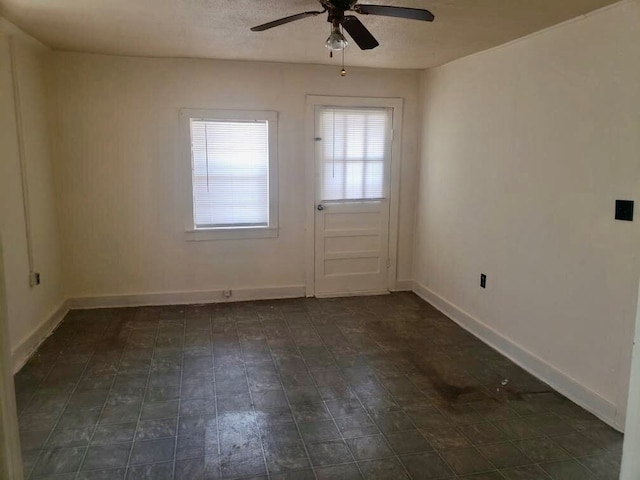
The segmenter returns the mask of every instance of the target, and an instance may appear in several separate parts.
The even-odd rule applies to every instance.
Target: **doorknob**
[[[317,205],[317,210],[319,211],[323,211],[324,209],[324,205],[320,204]]]

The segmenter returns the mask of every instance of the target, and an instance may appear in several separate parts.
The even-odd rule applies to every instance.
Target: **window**
[[[190,233],[209,232],[209,235],[196,235],[195,239],[261,237],[277,236],[277,162],[276,153],[277,131],[277,114],[272,112],[227,111],[185,111],[188,122],[191,150],[192,217]]]
[[[386,199],[385,160],[389,156],[391,124],[391,110],[384,108],[364,108],[322,107],[319,119],[321,123],[322,145],[320,172],[320,188],[321,200],[327,201],[338,200],[349,200],[356,201]]]

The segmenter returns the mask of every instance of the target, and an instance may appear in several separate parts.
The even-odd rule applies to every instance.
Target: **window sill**
[[[184,235],[186,241],[205,241],[226,240],[249,239],[274,238],[278,238],[278,227],[268,227],[266,228],[239,228],[217,229],[207,229],[187,230]]]

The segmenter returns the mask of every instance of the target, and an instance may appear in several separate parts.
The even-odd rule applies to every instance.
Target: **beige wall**
[[[398,279],[411,280],[417,153],[419,72],[351,69],[346,79],[339,76],[339,67],[202,60],[150,59],[54,52],[50,63],[52,88],[56,91],[55,138],[56,184],[70,297],[205,291],[227,289],[301,286],[305,285],[305,94],[384,97],[401,97],[405,99],[402,151],[402,180]],[[182,181],[191,164],[181,138],[179,109],[183,107],[264,110],[279,111],[279,160],[280,234],[278,239],[265,239],[189,242],[184,239],[184,204],[191,194],[188,182]]]
[[[499,48],[448,64],[425,73],[422,102],[424,114],[415,276],[421,294],[437,299],[472,329],[483,334],[516,359],[619,427],[623,426],[640,265],[640,216],[632,223],[614,221],[614,199],[640,199],[640,3],[631,0]],[[488,274],[488,289],[479,289],[480,272]]]
[[[61,279],[57,222],[55,213],[47,121],[46,97],[43,66],[43,58],[49,50],[0,18],[0,144],[2,148],[0,159],[0,227],[4,244],[4,255],[10,340],[16,363],[22,362],[41,335],[47,335],[42,329],[64,302],[64,294]],[[29,266],[26,237],[26,223],[21,174],[17,125],[20,120],[22,124],[23,138],[23,156],[29,196],[29,212],[35,270],[41,273],[41,286],[29,287]],[[15,103],[14,92],[14,78],[18,83],[19,100]],[[15,72],[13,72],[9,44],[13,44]]]

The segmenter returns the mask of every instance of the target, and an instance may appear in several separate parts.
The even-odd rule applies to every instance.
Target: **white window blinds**
[[[320,173],[321,180],[320,191],[323,200],[367,200],[386,198],[386,168],[390,147],[390,109],[354,108],[324,107],[320,114],[322,145]]]
[[[265,120],[248,121],[240,120],[227,121],[191,119],[190,124],[192,147],[193,190],[194,220],[196,228],[235,227],[265,227],[269,225],[269,122]]]

